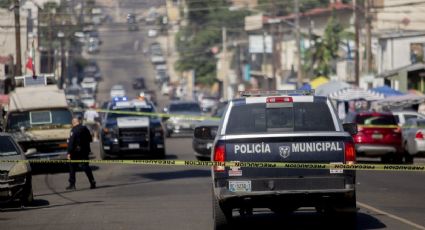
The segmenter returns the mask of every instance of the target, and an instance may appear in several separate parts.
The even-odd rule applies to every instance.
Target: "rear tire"
[[[166,157],[166,153],[165,149],[157,149],[154,155],[155,157],[156,155],[158,159],[165,159]]]
[[[22,204],[22,205],[27,206],[31,205],[34,200],[34,198],[32,186],[32,179],[31,175],[28,175],[27,178],[27,180],[23,188],[20,200]]]
[[[408,164],[413,164],[414,162],[414,156],[410,155],[407,151],[405,154],[405,163]]]
[[[232,214],[231,215],[232,210],[226,209],[220,205],[213,192],[212,196],[213,206],[213,216],[214,226],[214,230],[220,230],[227,229],[229,228],[228,224]]]
[[[391,161],[391,156],[389,155],[385,155],[381,157],[381,162],[385,164],[388,163],[392,162]]]
[[[101,143],[100,147],[100,151],[99,149],[100,155],[101,160],[107,160],[109,157],[105,152],[103,148],[103,146]]]

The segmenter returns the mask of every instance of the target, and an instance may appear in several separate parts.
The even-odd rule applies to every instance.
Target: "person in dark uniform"
[[[92,137],[90,132],[87,127],[82,125],[82,118],[78,116],[72,119],[72,124],[73,128],[71,129],[70,136],[68,140],[68,154],[67,156],[69,160],[88,160],[90,152],[91,152],[90,145],[92,141]],[[92,189],[96,188],[96,183],[91,169],[88,163],[70,163],[69,186],[65,189],[70,190],[75,190],[76,174],[76,170],[80,167],[84,170],[90,183],[90,188]]]

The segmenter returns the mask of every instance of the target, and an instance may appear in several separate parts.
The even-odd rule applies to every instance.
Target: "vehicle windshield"
[[[184,112],[188,112],[201,113],[201,109],[199,105],[196,103],[177,103],[175,104],[171,104],[169,108],[169,112],[172,113]]]
[[[17,131],[23,128],[26,130],[32,130],[54,128],[71,128],[71,123],[72,115],[70,111],[66,109],[50,109],[52,110],[33,111],[17,112],[13,112],[9,114],[7,121],[7,125],[6,130],[13,131]]]
[[[326,103],[293,103],[293,107],[275,108],[266,108],[266,104],[251,104],[240,106],[234,106],[231,111],[226,131],[227,134],[265,133],[273,133],[305,131],[335,131],[336,128],[332,119],[332,116]],[[316,115],[320,113],[320,117]]]
[[[357,124],[362,125],[397,125],[397,122],[393,115],[364,115],[360,116],[357,116],[356,121]]]
[[[0,136],[0,157],[8,156],[17,155],[19,154],[15,145],[12,141],[10,137],[4,136]]]
[[[107,114],[108,120],[111,119],[113,119],[114,120],[120,117],[138,117],[142,116],[145,117],[148,115],[142,115],[135,113],[137,112],[146,113],[150,113],[155,112],[153,107],[149,106],[145,107],[141,107],[125,108],[113,109],[113,112]],[[132,113],[125,113],[126,112],[134,112],[134,114]],[[123,113],[119,113],[122,112],[124,112]]]
[[[417,126],[420,128],[425,128],[425,120],[417,120]]]

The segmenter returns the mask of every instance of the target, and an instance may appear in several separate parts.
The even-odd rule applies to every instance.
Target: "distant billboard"
[[[272,53],[272,43],[273,45],[272,37],[269,35],[266,36],[262,35],[250,35],[249,38],[249,52],[252,53]],[[265,52],[264,49],[264,45],[265,47]],[[265,38],[265,42],[264,40]]]

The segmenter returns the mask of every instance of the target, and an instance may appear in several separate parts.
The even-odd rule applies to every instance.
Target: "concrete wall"
[[[382,9],[376,10],[376,18],[373,23],[373,28],[376,30],[388,30],[392,29],[409,30],[425,30],[425,22],[423,19],[423,12],[425,12],[425,2],[421,0],[381,0],[382,2],[375,5],[381,5]]]
[[[7,56],[11,53],[14,57],[14,62],[16,65],[16,43],[15,36],[14,17],[14,13],[6,9],[0,9],[0,56]],[[27,43],[27,36],[26,21],[25,12],[21,12],[21,18],[20,22],[21,26],[21,53],[22,61],[21,59],[22,67],[22,72],[25,73],[26,56],[28,48]]]
[[[376,61],[378,73],[380,73],[391,70],[401,67],[406,66],[411,64],[410,55],[410,43],[425,43],[425,35],[420,36],[399,38],[394,38],[380,39],[378,44],[378,50],[376,58]]]
[[[183,5],[183,1],[179,0],[167,0],[166,3],[166,9],[168,18],[170,23],[173,24],[177,23],[181,18],[180,15],[180,7],[182,3]]]

